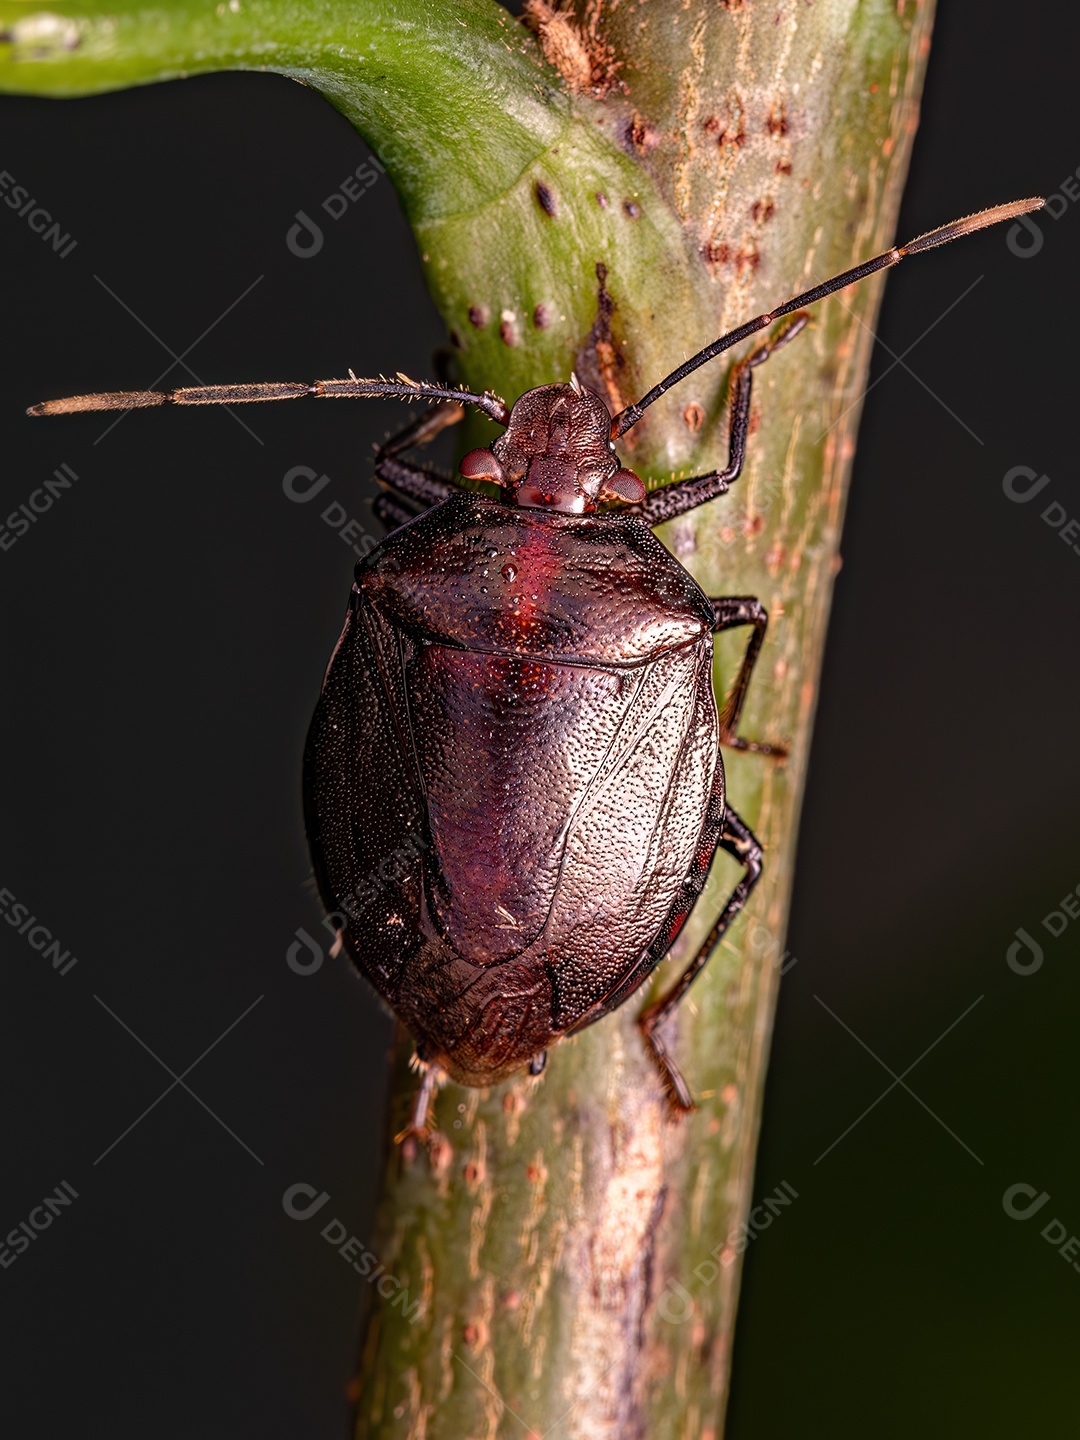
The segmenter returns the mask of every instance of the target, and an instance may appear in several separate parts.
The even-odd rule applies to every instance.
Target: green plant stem
[[[586,0],[558,17],[543,8],[544,48],[490,0],[360,0],[351,6],[262,0],[217,5],[167,0],[155,7],[62,2],[45,13],[22,0],[0,0],[0,88],[66,96],[219,68],[270,68],[314,86],[350,118],[387,165],[416,234],[430,286],[455,340],[463,379],[508,396],[576,371],[617,407],[718,334],[890,243],[915,122],[933,8],[928,0],[820,0],[819,4]],[[733,493],[661,532],[710,594],[760,595],[773,619],[742,724],[743,734],[790,745],[785,765],[727,752],[730,799],[766,843],[766,872],[747,912],[719,948],[667,1035],[700,1105],[686,1123],[670,1123],[635,1028],[636,1001],[551,1054],[546,1075],[481,1093],[448,1085],[436,1106],[444,1140],[428,1155],[391,1150],[376,1242],[382,1262],[408,1291],[377,1299],[358,1378],[358,1434],[383,1440],[475,1440],[550,1434],[593,1440],[715,1440],[722,1430],[740,1266],[738,1228],[748,1214],[765,1068],[793,870],[794,843],[850,463],[881,283],[878,279],[820,305],[813,328],[757,372],[749,461]],[[623,447],[624,458],[653,482],[713,468],[725,458],[726,368],[707,366],[654,406]],[[667,985],[703,935],[738,873],[724,858],[656,985]],[[401,1124],[414,1086],[403,1048],[394,1083],[393,1128]],[[717,642],[717,688],[730,684],[742,638]],[[571,75],[600,77],[592,93],[572,93],[544,53]],[[761,1177],[769,1191],[791,1176]]]

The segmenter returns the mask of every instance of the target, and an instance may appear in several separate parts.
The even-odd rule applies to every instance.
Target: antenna
[[[473,405],[494,421],[505,426],[509,419],[509,409],[502,399],[490,392],[481,394],[425,382],[418,382],[399,372],[395,380],[348,378],[304,383],[280,382],[180,388],[170,391],[105,392],[42,402],[30,407],[26,413],[33,416],[49,416],[90,411],[117,410],[151,407],[166,404],[199,405],[288,400],[313,395],[318,398],[361,398],[386,396],[408,400],[441,400]]]
[[[775,309],[743,324],[705,347],[662,380],[637,402],[620,412],[612,421],[611,438],[615,440],[640,420],[646,408],[697,369],[728,349],[782,317],[815,302],[878,271],[899,263],[903,258],[941,245],[989,226],[1042,208],[1045,202],[1040,196],[1007,203],[969,215],[921,235],[902,246],[893,248],[794,297]]]

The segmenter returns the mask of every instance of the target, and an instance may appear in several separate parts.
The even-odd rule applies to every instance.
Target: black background
[[[0,162],[79,242],[64,260],[2,206],[1,514],[15,510],[64,461],[80,478],[0,559],[4,693],[1,880],[80,960],[64,977],[3,925],[3,1234],[66,1179],[80,1196],[0,1277],[4,1329],[0,1421],[5,1437],[341,1437],[360,1288],[354,1271],[280,1205],[285,1186],[301,1180],[330,1193],[332,1213],[366,1236],[380,1156],[387,1021],[342,962],[301,977],[284,962],[298,926],[322,936],[300,822],[298,771],[303,732],[343,613],[354,555],[319,514],[332,500],[369,530],[370,448],[402,415],[395,406],[299,405],[239,412],[258,440],[222,411],[142,413],[34,423],[21,410],[44,396],[153,385],[171,358],[114,295],[178,354],[261,277],[186,357],[201,381],[427,371],[442,328],[425,292],[411,238],[385,179],[332,223],[317,256],[297,259],[284,242],[297,210],[314,214],[365,154],[351,127],[312,92],[273,76],[214,77],[70,103],[0,99]],[[1077,307],[1080,206],[1062,200],[1036,255],[1017,257],[1000,229],[892,273],[879,333],[919,381],[878,350],[863,420],[800,841],[800,865],[757,1174],[760,1194],[787,1180],[800,1199],[748,1248],[728,1440],[787,1433],[827,1437],[1074,1436],[1080,1275],[1039,1233],[1049,1220],[1080,1234],[1075,969],[1080,921],[1053,940],[1039,922],[1080,881],[1077,634],[1080,557],[1039,517],[1051,500],[1080,517],[1071,327]],[[1078,31],[1065,6],[944,0],[900,236],[1014,195],[1059,192],[1080,163],[1073,94]],[[969,1010],[899,1086],[814,1164],[892,1081],[825,1005],[898,1075]],[[1018,926],[1043,937],[1043,968],[1021,977],[1004,960]],[[1019,464],[1051,478],[1033,505],[1007,500],[1001,477]],[[282,476],[298,464],[331,477],[316,504],[289,501]],[[1036,1220],[1009,1219],[1001,1197],[1017,1181],[1050,1194]],[[244,1014],[184,1081],[115,1142],[172,1081],[146,1046],[178,1075]],[[165,384],[198,383],[174,368]]]

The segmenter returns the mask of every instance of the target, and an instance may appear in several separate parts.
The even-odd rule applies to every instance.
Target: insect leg
[[[673,483],[662,489],[651,492],[641,504],[640,512],[648,525],[655,525],[683,514],[725,493],[741,472],[745,459],[750,416],[753,370],[799,333],[808,324],[809,316],[804,312],[798,312],[779,326],[766,341],[735,367],[732,374],[728,463],[723,469]]]
[[[432,1140],[437,1132],[434,1127],[432,1101],[442,1074],[436,1066],[417,1059],[416,1066],[422,1073],[421,1082],[415,1095],[408,1122],[402,1130],[395,1135],[395,1143],[399,1145],[411,1137],[426,1145]]]
[[[787,752],[784,747],[767,743],[749,741],[737,735],[736,731],[752,673],[764,639],[769,616],[761,602],[754,597],[724,597],[710,599],[714,614],[713,633],[752,624],[754,629],[737,676],[719,717],[720,742],[732,748],[778,758],[786,757]]]
[[[401,458],[410,448],[428,443],[445,428],[458,422],[464,417],[464,408],[459,402],[437,404],[377,449],[374,474],[387,493],[375,501],[376,514],[384,520],[383,510],[394,525],[405,523],[399,516],[411,518],[464,488],[438,472],[415,465]],[[392,502],[386,505],[379,505],[384,500]]]
[[[392,498],[390,494],[383,493],[376,497],[372,502],[372,509],[376,517],[387,532],[396,529],[414,519],[427,508],[398,498]]]
[[[716,945],[744,906],[762,871],[762,848],[754,834],[735,812],[727,808],[717,846],[744,865],[747,873],[735,888],[701,946],[673,986],[640,1015],[638,1023],[649,1051],[660,1072],[669,1101],[676,1112],[691,1112],[696,1108],[685,1081],[671,1057],[657,1029],[679,1003],[694,980],[704,967]]]

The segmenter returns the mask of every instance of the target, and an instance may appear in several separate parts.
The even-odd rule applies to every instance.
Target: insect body
[[[379,452],[375,471],[384,488],[375,508],[392,533],[358,566],[344,630],[333,655],[308,737],[304,769],[306,821],[319,889],[358,967],[411,1030],[425,1074],[410,1129],[425,1135],[428,1098],[440,1072],[474,1087],[493,1083],[526,1066],[538,1074],[550,1044],[591,1024],[629,999],[666,954],[703,888],[717,848],[739,860],[745,872],[679,979],[639,1017],[641,1029],[675,1110],[694,1108],[689,1089],[665,1047],[660,1030],[761,876],[762,847],[726,799],[721,744],[781,756],[779,748],[739,737],[738,719],[767,625],[766,611],[754,597],[707,597],[650,528],[723,494],[740,473],[745,454],[753,371],[806,325],[802,307],[911,254],[1041,206],[1038,200],[1014,202],[943,227],[834,278],[716,340],[617,416],[577,381],[530,390],[509,409],[498,397],[400,378],[105,394],[44,403],[30,413],[321,396],[397,395],[439,402]],[[727,467],[652,491],[618,461],[615,442],[659,396],[703,363],[780,319],[781,323],[734,372]],[[500,487],[494,499],[409,463],[406,453],[461,417],[469,403],[505,427],[491,447],[472,451],[461,462],[462,477]],[[747,626],[751,637],[732,691],[719,713],[711,690],[712,635]]]

